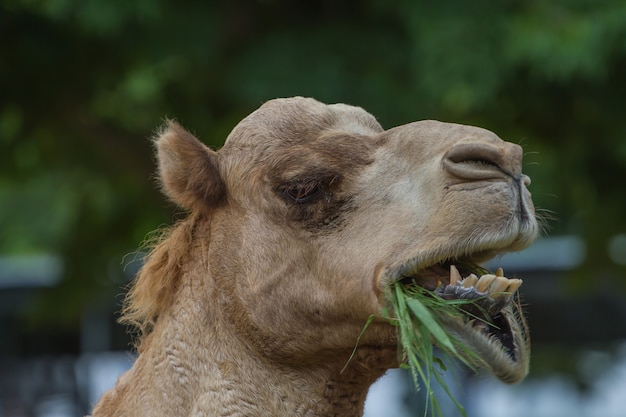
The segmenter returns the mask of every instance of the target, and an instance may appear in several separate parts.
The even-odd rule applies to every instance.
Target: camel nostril
[[[453,175],[462,179],[473,180],[479,180],[501,178],[511,173],[504,166],[506,162],[505,152],[503,150],[490,145],[473,143],[468,143],[455,146],[444,155],[443,162],[444,168]]]

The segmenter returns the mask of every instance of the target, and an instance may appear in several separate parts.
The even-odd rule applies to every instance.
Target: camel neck
[[[362,415],[365,398],[369,387],[384,371],[377,353],[368,353],[367,349],[358,352],[343,373],[341,369],[345,364],[346,352],[326,357],[323,364],[319,362],[311,366],[287,366],[274,363],[268,366],[268,359],[250,354],[244,345],[228,341],[228,349],[219,349],[226,344],[217,333],[205,339],[210,346],[200,346],[187,343],[186,338],[175,330],[182,328],[179,324],[170,328],[157,328],[144,342],[141,353],[132,370],[121,378],[115,390],[109,393],[94,413],[94,417],[114,416],[218,416],[228,412],[233,412],[232,416],[275,416],[282,415],[314,417],[338,416],[355,417]],[[145,407],[139,408],[129,402],[129,398],[140,398]]]
[[[359,348],[348,364],[352,348],[320,352],[313,357],[288,362],[259,351],[258,346],[232,325],[233,318],[216,307],[215,294],[196,279],[195,284],[180,286],[176,301],[166,313],[160,316],[151,333],[145,336],[140,345],[138,358],[132,369],[119,380],[115,388],[104,396],[93,417],[186,416],[252,416],[361,416],[369,387],[396,359],[396,348],[384,349],[376,346]]]

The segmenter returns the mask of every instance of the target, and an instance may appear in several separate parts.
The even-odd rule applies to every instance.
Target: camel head
[[[156,140],[163,191],[176,203],[190,212],[176,243],[163,240],[132,290],[126,318],[151,331],[140,349],[140,357],[149,350],[162,321],[172,326],[186,314],[196,314],[186,333],[197,338],[196,357],[206,355],[219,362],[232,343],[257,361],[289,375],[295,368],[340,370],[346,363],[367,319],[388,307],[386,289],[394,281],[411,279],[448,297],[462,297],[467,291],[495,295],[487,307],[493,310],[494,326],[480,326],[471,320],[449,320],[444,327],[476,352],[482,365],[505,381],[516,381],[527,375],[528,347],[522,318],[511,298],[495,297],[496,289],[515,291],[520,283],[504,278],[473,279],[471,271],[450,265],[473,265],[530,245],[538,231],[528,187],[531,181],[522,172],[522,149],[481,128],[426,120],[384,130],[375,119],[361,108],[340,104],[326,105],[307,97],[271,100],[240,122],[219,151],[211,151],[178,125],[170,121]],[[349,366],[377,377],[386,369],[398,366],[396,328],[382,319],[374,321],[360,339],[358,351]],[[211,331],[214,343],[201,336]],[[156,274],[160,267],[174,272]]]

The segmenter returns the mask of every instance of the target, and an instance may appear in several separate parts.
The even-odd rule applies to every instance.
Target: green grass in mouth
[[[425,414],[430,410],[431,415],[441,416],[441,410],[438,399],[434,393],[432,382],[433,377],[463,415],[465,415],[463,407],[454,397],[448,387],[442,373],[447,370],[443,360],[437,354],[457,359],[471,368],[480,360],[472,350],[448,333],[442,325],[440,317],[448,315],[458,317],[467,316],[467,312],[462,310],[462,306],[478,301],[462,299],[446,300],[418,285],[412,285],[397,281],[389,287],[387,295],[392,313],[388,312],[386,318],[397,328],[399,344],[401,367],[409,369],[416,388],[425,390],[427,403]],[[434,344],[438,347],[440,351],[434,351]]]
[[[432,380],[434,378],[462,414],[466,415],[463,407],[454,397],[442,375],[447,370],[443,358],[454,358],[474,370],[481,360],[475,352],[453,336],[447,333],[442,323],[442,317],[456,317],[465,321],[468,317],[479,320],[484,319],[470,314],[465,307],[469,304],[474,304],[481,299],[445,299],[415,283],[405,279],[393,282],[387,289],[385,294],[390,308],[383,310],[381,316],[371,316],[363,328],[360,338],[374,319],[381,317],[397,328],[399,345],[399,360],[402,368],[409,369],[416,388],[424,390],[426,394],[426,402],[425,415],[442,416],[441,407],[433,389]],[[474,264],[458,262],[458,269],[468,274],[473,273],[480,276],[490,272]],[[477,304],[475,308],[482,310]],[[434,346],[440,348],[435,351]]]

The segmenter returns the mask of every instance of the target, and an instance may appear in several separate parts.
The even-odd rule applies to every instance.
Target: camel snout
[[[457,144],[443,155],[443,166],[446,171],[459,179],[471,181],[507,179],[508,176],[518,180],[522,178],[522,160],[523,152],[521,146],[505,142],[499,145],[472,142]]]

